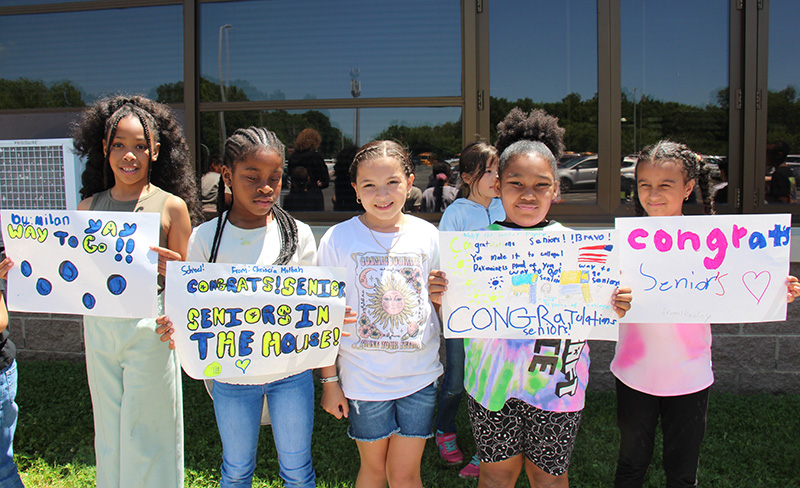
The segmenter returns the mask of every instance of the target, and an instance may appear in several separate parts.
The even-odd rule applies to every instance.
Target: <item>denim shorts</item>
[[[398,399],[383,401],[348,400],[349,408],[349,423],[348,436],[357,441],[372,442],[384,439],[394,435],[427,439],[433,436],[433,418],[437,393],[438,380],[414,393]]]

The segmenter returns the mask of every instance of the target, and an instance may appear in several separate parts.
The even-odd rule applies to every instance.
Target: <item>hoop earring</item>
[[[358,204],[361,204],[361,200],[357,195],[357,199],[356,199]]]

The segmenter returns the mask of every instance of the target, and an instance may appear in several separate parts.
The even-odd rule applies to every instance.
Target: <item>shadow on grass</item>
[[[84,363],[22,361],[19,365],[19,388],[17,400],[21,408],[14,449],[27,487],[94,487],[94,461],[92,413]],[[800,487],[800,422],[796,419],[800,408],[800,395],[764,395],[740,396],[712,391],[707,432],[701,454],[699,479],[702,485],[726,488],[745,487]],[[607,487],[613,484],[618,438],[614,393],[589,391],[573,456],[569,479],[572,487]],[[184,398],[186,487],[218,487],[221,449],[211,401],[201,382],[184,376]],[[333,418],[319,407],[320,388],[317,384],[317,402],[312,450],[319,488],[354,487],[359,465],[356,443],[346,436],[347,421]],[[428,441],[423,458],[422,473],[424,486],[440,488],[477,486],[477,481],[458,479],[459,466],[449,466],[440,461],[434,442]],[[276,454],[269,427],[263,426],[253,487],[281,487]],[[475,451],[469,428],[465,405],[464,401],[458,414],[459,444],[467,461]],[[644,486],[664,486],[659,434],[653,462]],[[528,486],[525,476],[521,475],[516,487]]]

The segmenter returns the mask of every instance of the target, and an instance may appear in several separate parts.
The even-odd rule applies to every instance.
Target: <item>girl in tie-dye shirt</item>
[[[583,341],[540,339],[533,340],[465,339],[465,388],[468,394],[468,409],[480,460],[480,486],[513,486],[522,468],[526,470],[531,486],[567,487],[567,472],[584,402],[584,393],[588,378],[588,348]],[[558,196],[557,158],[563,150],[563,130],[557,126],[557,120],[539,109],[527,115],[515,108],[499,127],[498,151],[502,142],[521,134],[521,138],[501,151],[496,187],[506,214],[505,222],[493,224],[489,229],[543,231],[566,230],[559,223],[546,219],[551,203]],[[432,300],[439,303],[447,282],[441,271],[432,273],[429,285]],[[620,289],[614,296],[614,308],[621,316],[630,306],[630,289]],[[537,141],[526,140],[533,135],[537,136]]]

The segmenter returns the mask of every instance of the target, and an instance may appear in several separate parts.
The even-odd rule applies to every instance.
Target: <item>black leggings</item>
[[[617,419],[621,437],[619,455],[615,479],[615,487],[641,487],[652,458],[655,436],[655,430],[660,416],[663,436],[663,464],[666,475],[667,487],[697,487],[697,474],[700,448],[704,435],[706,422],[709,388],[691,394],[666,397],[654,396],[633,389],[616,379],[617,405]]]

